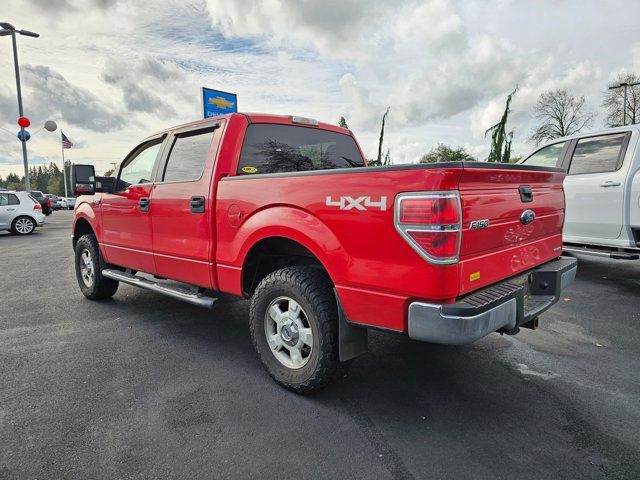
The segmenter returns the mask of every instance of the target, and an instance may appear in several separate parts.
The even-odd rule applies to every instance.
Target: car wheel
[[[339,364],[338,341],[338,316],[335,298],[330,280],[325,273],[311,267],[296,266],[284,268],[270,274],[262,280],[256,289],[251,301],[250,312],[250,327],[253,343],[264,367],[273,379],[282,386],[297,393],[308,393],[321,389],[335,377]]]
[[[12,232],[19,235],[27,235],[33,233],[36,227],[36,223],[31,217],[22,216],[15,219],[12,224]]]
[[[118,288],[119,282],[113,280],[102,276],[101,272],[107,265],[101,255],[96,237],[92,234],[85,234],[77,241],[75,249],[75,258],[76,276],[80,289],[85,297],[94,300],[100,300],[112,297],[116,292]]]

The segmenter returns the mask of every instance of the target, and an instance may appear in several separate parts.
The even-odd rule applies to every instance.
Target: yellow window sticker
[[[475,272],[471,274],[470,275],[469,277],[470,281],[475,281],[480,279],[480,272]]]
[[[241,169],[243,173],[248,173],[250,174],[255,173],[259,170],[256,167],[252,166],[245,166]]]

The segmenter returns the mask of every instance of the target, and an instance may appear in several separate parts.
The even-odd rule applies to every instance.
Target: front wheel
[[[253,344],[266,370],[277,383],[297,393],[309,393],[325,387],[335,375],[339,364],[338,341],[338,316],[335,298],[330,280],[325,273],[311,267],[296,266],[284,268],[271,273],[260,282],[251,300],[250,315],[250,327]]]
[[[75,266],[77,279],[80,289],[85,297],[94,300],[99,300],[112,297],[116,292],[118,288],[119,282],[113,280],[102,276],[102,270],[106,265],[100,253],[99,246],[95,235],[91,234],[85,234],[77,241],[75,249]]]

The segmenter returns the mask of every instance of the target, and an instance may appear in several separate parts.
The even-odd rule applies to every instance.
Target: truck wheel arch
[[[85,217],[81,217],[76,220],[73,231],[73,239],[72,241],[74,250],[78,240],[85,234],[95,234],[95,233],[89,221]]]
[[[315,265],[324,269],[334,284],[342,281],[334,267],[342,262],[346,264],[346,258],[333,258],[345,256],[340,247],[340,243],[334,233],[317,217],[304,210],[287,205],[279,205],[257,211],[246,218],[235,233],[231,242],[225,243],[221,250],[226,258],[221,258],[222,263],[242,267],[241,280],[233,290],[240,291],[245,295],[250,295],[263,277],[258,278],[256,283],[251,276],[257,273],[252,268],[257,255],[268,253],[271,255],[275,252],[282,266],[305,265]],[[289,264],[285,264],[284,259],[288,256],[292,257]],[[272,272],[268,270],[265,275]]]
[[[325,271],[331,279],[331,274],[323,263],[314,252],[300,242],[284,236],[271,236],[260,239],[252,245],[244,259],[242,270],[242,290],[245,295],[250,296],[262,279],[274,271],[284,267],[305,265],[314,266]]]

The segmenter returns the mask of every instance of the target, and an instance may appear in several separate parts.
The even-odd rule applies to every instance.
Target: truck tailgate
[[[492,168],[489,164],[478,167],[466,164],[459,183],[463,217],[460,257],[460,296],[472,291],[544,263],[560,255],[562,247],[562,229],[564,218],[564,195],[562,185],[565,174],[557,169],[532,169],[517,165]]]

